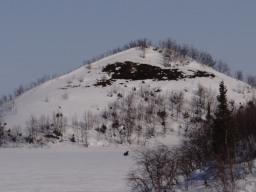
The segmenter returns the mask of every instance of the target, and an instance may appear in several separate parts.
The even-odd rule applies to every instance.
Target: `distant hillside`
[[[244,83],[216,71],[211,67],[201,64],[189,57],[167,49],[163,49],[147,46],[141,46],[123,51],[81,67],[68,74],[50,80],[20,95],[13,101],[5,104],[2,108],[9,108],[4,116],[5,129],[10,137],[3,142],[26,142],[44,144],[48,142],[58,142],[63,141],[83,143],[87,145],[98,145],[115,143],[124,144],[135,143],[142,144],[153,138],[171,137],[178,141],[177,135],[183,135],[189,127],[196,126],[205,119],[207,104],[211,105],[212,114],[215,110],[219,83],[223,80],[228,90],[228,100],[238,107],[254,98],[254,89]]]

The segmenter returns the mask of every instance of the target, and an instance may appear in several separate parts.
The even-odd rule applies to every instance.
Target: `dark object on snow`
[[[124,156],[128,156],[129,155],[129,151],[126,151],[124,154]]]

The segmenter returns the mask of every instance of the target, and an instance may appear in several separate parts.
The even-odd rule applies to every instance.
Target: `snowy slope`
[[[105,87],[97,86],[93,86],[97,81],[103,78],[109,78],[109,74],[101,72],[104,66],[118,62],[131,61],[135,63],[139,63],[148,64],[164,68],[163,63],[163,56],[160,52],[155,50],[151,47],[146,49],[146,53],[144,59],[142,56],[142,49],[134,48],[116,54],[103,59],[88,66],[83,66],[68,74],[49,81],[23,94],[15,99],[15,105],[12,111],[6,114],[5,119],[9,128],[20,126],[23,130],[26,126],[26,122],[32,115],[39,117],[42,115],[50,116],[54,113],[62,112],[68,120],[70,126],[72,117],[77,116],[78,119],[83,118],[84,112],[90,110],[92,113],[97,114],[104,110],[110,103],[116,100],[116,94],[113,98],[109,96],[113,91],[117,90],[122,93],[127,94],[135,87],[139,90],[142,86],[159,87],[164,91],[185,91],[185,97],[188,101],[192,96],[199,83],[206,88],[211,90],[217,94],[218,92],[219,83],[223,80],[228,90],[228,98],[235,101],[237,105],[249,101],[254,95],[254,90],[246,84],[220,73],[219,73],[208,67],[191,60],[186,64],[171,64],[171,68],[176,68],[186,74],[191,74],[191,70],[195,71],[198,70],[205,71],[214,74],[215,78],[200,77],[202,78],[188,78],[176,81],[154,81],[150,79],[143,82],[140,80],[134,81],[122,80],[118,80],[110,86]]]

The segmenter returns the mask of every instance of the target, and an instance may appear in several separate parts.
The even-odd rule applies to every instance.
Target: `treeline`
[[[184,45],[180,45],[175,41],[171,39],[168,39],[164,41],[160,41],[158,44],[154,44],[149,40],[145,38],[143,39],[139,39],[135,41],[132,41],[122,47],[118,47],[110,51],[93,58],[89,60],[85,60],[83,61],[84,65],[90,64],[108,56],[127,50],[131,48],[139,48],[144,49],[150,46],[158,47],[159,48],[166,52],[170,51],[170,50],[183,57],[189,57],[199,62],[208,66],[216,69],[223,73],[228,73],[229,69],[227,64],[221,61],[217,61],[213,59],[211,55],[205,51],[200,51],[192,46]]]
[[[203,120],[207,110],[209,107],[213,111],[216,106],[216,102],[215,93],[199,84],[197,89],[193,93],[194,95],[190,101],[185,100],[185,95],[188,90],[172,92],[163,92],[160,87],[152,88],[143,81],[140,88],[132,87],[130,93],[125,95],[123,90],[117,87],[113,87],[108,94],[109,97],[117,97],[116,101],[110,104],[107,108],[103,110],[102,114],[93,114],[88,110],[80,120],[77,116],[69,117],[72,121],[68,128],[73,128],[73,133],[72,137],[65,134],[65,128],[58,128],[58,125],[63,125],[60,127],[66,127],[67,117],[61,112],[61,108],[57,110],[60,115],[56,116],[56,113],[50,114],[46,116],[37,117],[33,116],[26,123],[27,126],[22,133],[22,137],[18,140],[21,142],[38,143],[47,144],[48,141],[54,142],[58,142],[64,137],[60,137],[54,133],[61,133],[61,135],[65,135],[64,139],[74,142],[83,143],[88,146],[91,138],[96,135],[96,140],[104,140],[109,143],[124,144],[132,144],[134,143],[142,145],[151,137],[160,136],[172,133],[175,129],[178,122],[179,126],[178,132],[181,136],[185,130],[185,134],[194,127],[198,127]],[[9,128],[7,124],[4,128],[4,135],[10,137],[3,137],[2,141],[5,143],[16,142],[16,139],[11,139],[21,133],[21,128]],[[2,119],[2,124],[5,122]],[[51,139],[49,140],[49,134]]]
[[[87,65],[97,61],[108,56],[127,50],[131,48],[140,48],[143,50],[148,47],[151,46],[157,47],[163,50],[163,54],[167,54],[164,56],[167,56],[170,51],[174,51],[176,56],[180,59],[184,59],[184,57],[189,57],[203,64],[213,68],[218,71],[225,74],[230,75],[230,70],[228,64],[220,60],[215,60],[209,53],[205,51],[201,51],[192,46],[190,46],[186,44],[182,45],[178,44],[175,40],[169,39],[162,41],[161,40],[158,44],[154,44],[149,40],[145,38],[143,39],[139,39],[135,41],[132,41],[122,47],[118,47],[105,53],[95,57],[89,60],[84,60],[82,64]],[[181,56],[180,58],[178,57]]]
[[[134,48],[141,48],[143,49],[147,47],[152,46],[152,42],[149,40],[145,38],[143,39],[139,39],[134,41],[130,41],[130,42],[121,47],[118,47],[111,50],[105,53],[101,54],[98,56],[93,57],[93,58],[88,60],[84,60],[83,63],[84,65],[88,65],[94,62],[99,61],[99,60],[112,55],[129,49]]]
[[[184,57],[188,57],[193,59],[203,64],[212,68],[221,73],[225,74],[229,76],[245,82],[251,86],[255,88],[256,88],[256,76],[254,75],[250,75],[244,76],[243,72],[241,70],[235,71],[237,72],[232,73],[230,67],[229,69],[229,65],[221,60],[217,60],[212,57],[208,52],[202,50],[198,50],[198,49],[190,45],[185,44],[183,45],[178,44],[175,40],[170,39],[166,39],[168,40],[160,41],[158,45],[153,45],[159,47],[165,51],[162,52],[166,55],[164,59],[171,59],[170,56],[170,51],[174,51],[178,56],[182,56],[182,57],[178,59],[182,60]]]
[[[250,75],[244,76],[241,70],[235,71],[237,72],[232,73],[230,68],[228,64],[223,61],[218,59],[214,59],[211,54],[203,50],[199,50],[193,46],[185,44],[181,45],[174,40],[170,39],[170,38],[155,44],[151,40],[145,39],[139,39],[128,43],[121,47],[118,47],[105,53],[88,60],[84,60],[82,64],[86,65],[90,64],[106,57],[112,55],[129,49],[138,47],[145,51],[145,48],[152,46],[162,49],[163,54],[164,58],[164,66],[166,61],[170,61],[172,55],[174,55],[174,59],[182,60],[186,57],[191,58],[199,62],[216,70],[217,71],[247,83],[253,87],[256,87],[256,76]]]
[[[136,160],[137,168],[129,172],[127,179],[130,186],[136,191],[171,191],[175,188],[180,188],[188,190],[192,179],[198,180],[210,190],[228,192],[232,192],[236,190],[236,183],[238,179],[242,179],[248,174],[252,172],[253,162],[256,156],[256,134],[255,130],[256,108],[255,101],[251,101],[245,106],[236,109],[232,103],[227,100],[226,94],[227,90],[223,82],[222,82],[219,89],[220,93],[217,97],[217,105],[216,110],[212,111],[210,105],[207,106],[206,116],[197,127],[193,126],[186,131],[184,139],[181,146],[175,148],[162,145],[152,148],[143,148],[137,151]],[[200,170],[198,178],[196,170]]]
[[[70,126],[74,133],[71,138],[69,136],[64,138],[69,141],[83,143],[89,146],[89,140],[92,136],[90,135],[97,135],[96,140],[104,140],[110,143],[123,144],[144,144],[148,138],[169,134],[174,131],[173,124],[180,122],[179,134],[183,134],[183,130],[187,131],[193,126],[198,126],[207,108],[207,104],[213,108],[215,104],[213,95],[215,94],[198,84],[198,90],[194,91],[194,96],[190,101],[186,101],[184,96],[187,90],[176,92],[164,92],[159,88],[152,88],[142,81],[140,89],[133,87],[129,94],[125,95],[123,90],[117,87],[113,87],[108,94],[109,97],[117,97],[116,101],[111,104],[100,114],[93,114],[88,110],[80,120],[77,116],[69,117],[72,121]],[[19,141],[24,142],[29,141],[29,143],[46,143],[50,140],[45,138],[52,132],[51,142],[57,142],[61,140],[61,137],[57,138],[55,133],[59,132],[65,136],[65,128],[61,129],[57,128],[59,124],[57,120],[60,120],[62,126],[66,127],[66,121],[62,122],[66,118],[59,108],[57,113],[62,115],[57,117],[55,113],[52,115],[38,117],[32,116],[26,123],[27,126],[22,133],[22,137]],[[5,143],[18,141],[11,136],[16,137],[18,130],[15,134],[7,125],[4,126],[5,136],[12,135],[1,140]]]
[[[6,123],[3,123],[3,119],[0,119],[0,146],[5,145],[12,145],[17,146],[21,144],[34,144],[38,145],[43,146],[50,142],[54,142],[53,143],[57,140],[61,142],[62,140],[63,142],[63,136],[66,130],[67,124],[67,118],[63,116],[64,115],[60,112],[56,113],[54,111],[51,117],[43,115],[39,118],[33,115],[27,120],[26,125],[28,127],[22,129],[20,126],[16,126],[11,129],[10,129]]]
[[[166,39],[168,40],[162,41],[159,44],[160,48],[174,51],[178,54],[184,57],[189,57],[197,61],[210,67],[214,68],[217,62],[214,60],[210,54],[204,51],[200,51],[192,46],[184,45],[180,45],[176,43],[177,42],[171,39]]]

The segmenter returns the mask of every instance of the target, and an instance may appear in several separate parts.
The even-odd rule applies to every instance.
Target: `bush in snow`
[[[127,180],[129,185],[136,191],[144,191],[142,192],[157,191],[162,192],[167,190],[172,192],[173,186],[176,182],[179,168],[179,161],[178,152],[174,149],[169,148],[163,144],[152,149],[148,149],[146,148],[138,150],[136,154],[136,165],[137,165],[136,169],[132,170],[128,173]]]

